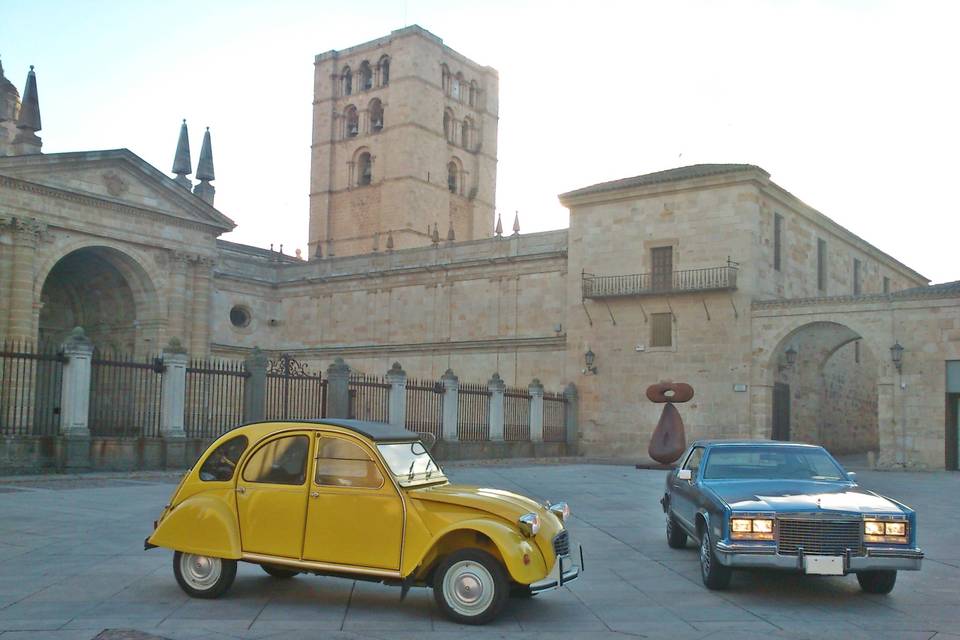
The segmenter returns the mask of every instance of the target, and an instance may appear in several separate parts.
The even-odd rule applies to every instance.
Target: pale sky
[[[960,149],[959,4],[947,2],[688,1],[554,2],[424,0],[326,1],[3,1],[0,5],[0,56],[7,76],[22,90],[29,64],[37,65],[45,153],[127,147],[166,173],[171,167],[181,118],[188,119],[195,168],[204,127],[212,128],[218,208],[239,225],[226,240],[306,249],[313,55],[358,44],[409,24],[420,24],[465,56],[500,71],[500,111],[497,204],[508,229],[518,209],[523,232],[567,227],[567,215],[556,194],[595,183],[701,162],[760,164],[773,180],[842,225],[937,282],[960,279],[957,153]]]

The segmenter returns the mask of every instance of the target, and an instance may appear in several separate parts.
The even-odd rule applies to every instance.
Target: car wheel
[[[717,559],[708,529],[705,527],[701,537],[699,556],[702,581],[707,588],[713,590],[721,590],[728,587],[732,576],[732,570],[728,567],[721,565]]]
[[[496,617],[505,605],[510,589],[506,573],[499,561],[487,552],[477,549],[464,549],[452,553],[443,560],[434,575],[434,594],[437,604],[446,616],[455,622],[478,625],[487,623]]]
[[[887,594],[891,592],[895,586],[897,575],[897,570],[860,571],[856,575],[861,588],[864,592],[876,594]]]
[[[275,565],[262,564],[261,567],[266,573],[275,578],[280,579],[289,579],[299,574],[299,571],[282,567]]]
[[[684,548],[688,537],[686,533],[671,515],[668,515],[666,521],[666,536],[669,547],[676,549]]]
[[[173,558],[173,568],[176,579],[181,588],[191,597],[212,599],[218,597],[227,591],[235,579],[237,568],[237,561],[200,555],[184,553],[176,551]]]

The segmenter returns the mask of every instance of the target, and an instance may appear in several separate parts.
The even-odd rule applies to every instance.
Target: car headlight
[[[754,518],[736,517],[731,519],[730,526],[731,538],[741,540],[773,540],[773,520],[768,518]]]
[[[882,543],[905,544],[908,542],[907,537],[907,522],[900,520],[866,520],[864,523],[864,541],[870,543]]]
[[[523,534],[528,537],[533,537],[540,531],[540,521],[539,516],[535,513],[528,513],[518,518],[518,526]]]
[[[564,523],[568,520],[571,514],[571,510],[566,502],[558,502],[560,503],[553,504],[549,506],[549,510],[560,519]]]

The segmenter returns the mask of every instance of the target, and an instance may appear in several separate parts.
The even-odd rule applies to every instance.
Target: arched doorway
[[[46,277],[41,292],[42,304],[39,315],[39,337],[41,342],[60,343],[74,326],[81,326],[97,348],[133,354],[138,351],[143,324],[155,302],[156,296],[152,282],[142,268],[131,258],[117,249],[97,246],[78,249],[66,255],[55,264]]]
[[[770,368],[774,377],[771,438],[820,444],[835,454],[862,453],[879,450],[878,404],[878,385],[879,363],[874,352],[857,332],[842,324],[831,322],[812,322],[797,328],[781,340],[771,357]]]

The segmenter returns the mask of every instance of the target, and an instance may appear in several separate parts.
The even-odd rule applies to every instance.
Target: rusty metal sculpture
[[[649,456],[654,460],[663,464],[670,464],[677,461],[686,448],[684,427],[682,419],[674,404],[686,402],[694,398],[694,389],[687,383],[660,383],[649,386],[646,391],[647,398],[654,403],[665,403],[661,416],[652,435],[648,450]]]

